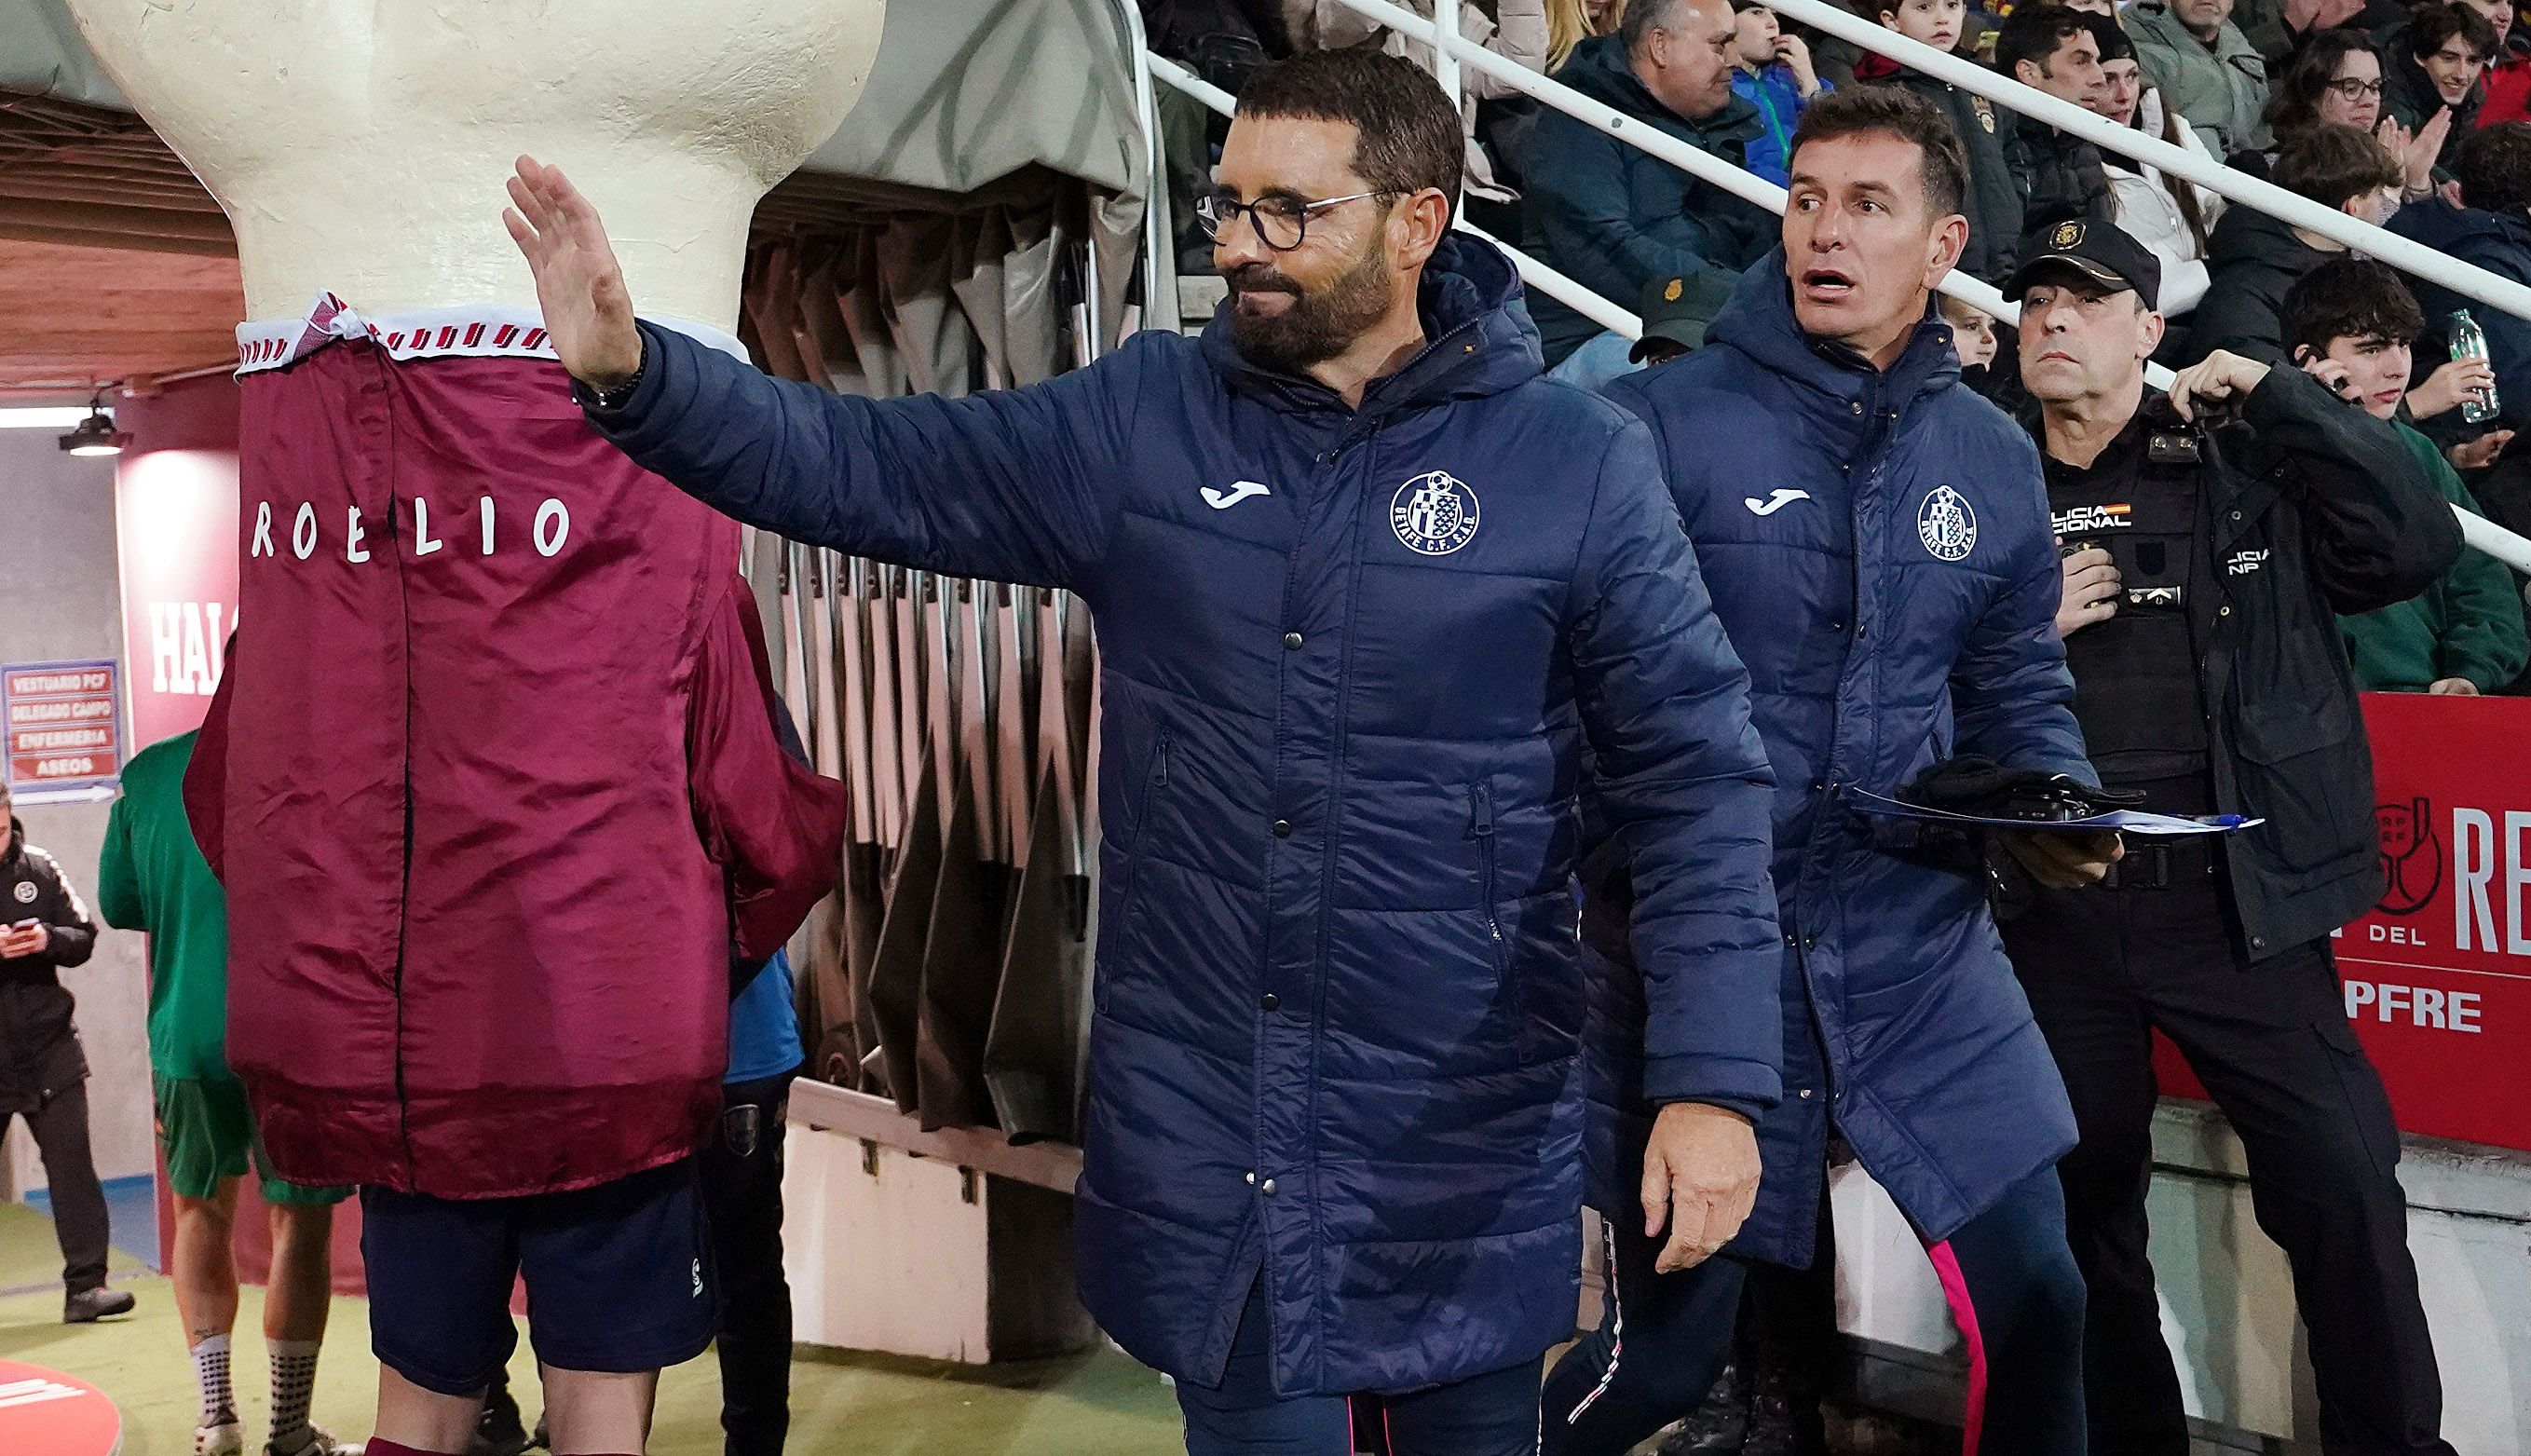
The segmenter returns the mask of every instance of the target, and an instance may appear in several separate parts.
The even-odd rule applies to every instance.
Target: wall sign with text
[[[115,661],[106,660],[0,665],[0,724],[6,731],[6,779],[13,794],[26,797],[108,788],[118,783],[125,746]]]
[[[2362,701],[2376,764],[2376,815],[2384,890],[2375,908],[2333,937],[2348,1021],[2382,1075],[2400,1127],[2411,1133],[2531,1150],[2531,775],[2520,747],[2531,740],[2531,699],[2367,695]],[[2157,1062],[2163,1091],[2187,1097],[2206,1095],[2171,1046],[2162,1043]]]

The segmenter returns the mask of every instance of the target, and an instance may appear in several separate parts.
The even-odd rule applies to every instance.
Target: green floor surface
[[[791,1456],[1176,1456],[1181,1450],[1174,1399],[1157,1374],[1104,1348],[1082,1357],[979,1371],[884,1357],[814,1357],[795,1362]],[[125,1419],[124,1456],[189,1456],[197,1407],[196,1389],[169,1285],[163,1278],[117,1277],[141,1302],[133,1316],[93,1326],[62,1326],[58,1286],[0,1299],[0,1357],[60,1370],[94,1384],[116,1401]],[[366,1302],[338,1298],[314,1402],[314,1418],[347,1439],[366,1435],[373,1409],[376,1368],[368,1356]],[[650,1456],[719,1456],[717,1371],[709,1355],[664,1374]],[[245,1293],[234,1358],[250,1442],[261,1441],[268,1374],[260,1333],[261,1290]],[[30,1267],[36,1278],[59,1276],[48,1224],[25,1209],[0,1207],[0,1271]],[[534,1419],[535,1378],[523,1339],[512,1377]]]

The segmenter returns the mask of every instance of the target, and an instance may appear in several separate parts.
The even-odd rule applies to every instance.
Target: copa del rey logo
[[[345,561],[361,563],[371,559],[366,537],[373,525],[357,506],[348,506],[340,523],[320,519],[314,503],[301,502],[289,520],[286,549],[299,561],[311,559],[330,533],[339,542]],[[540,556],[554,557],[567,545],[571,528],[570,510],[560,498],[544,498],[523,530],[527,541]],[[450,540],[437,532],[452,529],[450,523],[434,514],[428,499],[417,496],[403,503],[415,557],[427,557],[445,548]],[[492,496],[480,496],[472,524],[473,542],[481,556],[492,556],[502,548],[509,532],[522,530],[516,522],[504,530],[502,516]],[[274,502],[258,502],[249,557],[278,557],[283,546],[277,535]],[[462,515],[455,531],[467,531]],[[395,523],[387,522],[383,527],[392,534]]]
[[[1401,485],[1392,500],[1391,521],[1394,533],[1409,549],[1425,555],[1447,555],[1465,546],[1477,532],[1480,522],[1480,506],[1474,490],[1444,471],[1432,471],[1411,478]]]

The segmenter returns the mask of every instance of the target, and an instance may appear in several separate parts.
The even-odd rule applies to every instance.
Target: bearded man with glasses
[[[1376,52],[1312,52],[1265,72],[1244,89],[1203,218],[1230,295],[1200,343],[1157,330],[1042,386],[956,399],[856,400],[775,380],[636,317],[596,214],[556,171],[522,159],[509,225],[534,268],[550,337],[596,426],[640,464],[723,511],[798,539],[937,572],[1073,588],[1096,613],[1103,677],[1101,918],[1084,1168],[1075,1207],[1081,1294],[1109,1335],[1175,1378],[1192,1456],[1347,1456],[1352,1397],[1378,1403],[1394,1456],[1527,1456],[1539,1442],[1541,1355],[1570,1333],[1577,1305],[1583,1109],[1576,1068],[1586,997],[1573,894],[1582,802],[1630,868],[1649,1020],[1642,1036],[1657,1208],[1681,1247],[1726,1239],[1749,1209],[1759,1165],[1750,1122],[1779,1097],[1780,1018],[1768,848],[1769,778],[1738,661],[1715,619],[1645,427],[1588,394],[1547,384],[1509,261],[1448,229],[1464,149],[1457,107],[1419,67]]]

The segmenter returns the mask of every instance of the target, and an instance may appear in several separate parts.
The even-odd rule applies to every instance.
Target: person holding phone
[[[28,843],[5,781],[0,781],[0,1132],[11,1117],[23,1117],[39,1149],[54,1209],[56,1236],[64,1257],[65,1323],[83,1323],[133,1310],[134,1296],[107,1288],[108,1212],[89,1147],[85,1060],[74,1025],[75,1000],[57,974],[89,960],[97,931],[87,909],[51,855]]]

